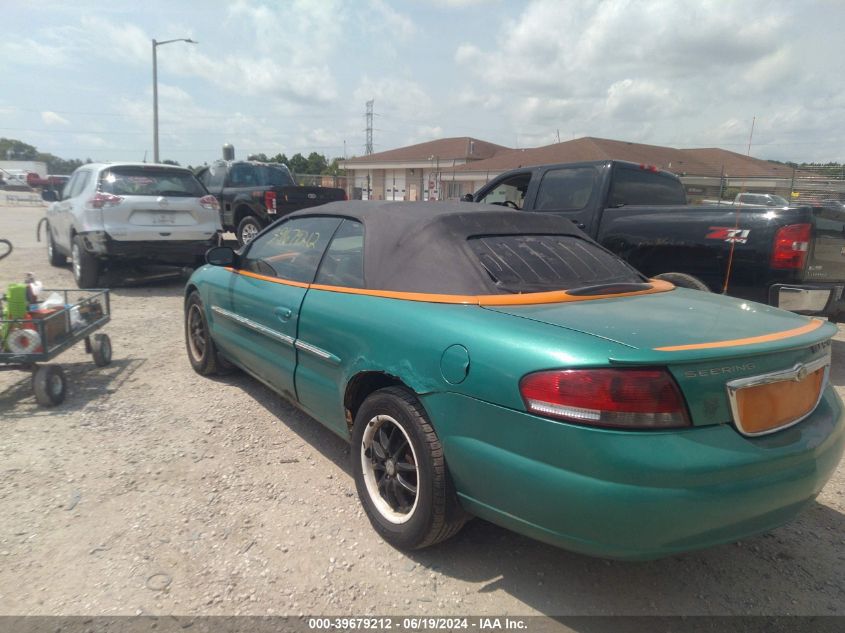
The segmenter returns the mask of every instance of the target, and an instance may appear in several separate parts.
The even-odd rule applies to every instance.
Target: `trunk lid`
[[[206,209],[201,206],[198,198],[177,196],[138,196],[126,195],[117,206],[105,206],[102,210],[104,228],[112,238],[121,241],[145,241],[149,240],[162,241],[207,240],[215,233],[218,218],[215,209]]]
[[[676,289],[665,293],[556,304],[516,306],[492,306],[488,309],[554,326],[577,331],[619,344],[610,348],[608,360],[611,365],[627,365],[667,367],[675,378],[686,400],[693,425],[729,423],[734,420],[728,389],[729,384],[817,363],[830,356],[830,339],[837,331],[834,325],[751,302],[692,290]]]

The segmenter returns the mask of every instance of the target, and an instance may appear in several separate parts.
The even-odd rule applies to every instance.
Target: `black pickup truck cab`
[[[235,232],[239,246],[250,241],[261,230],[273,221],[295,211],[335,201],[347,199],[345,190],[337,188],[297,186],[287,166],[277,163],[265,163],[253,161],[221,161],[199,170],[197,176],[219,203],[223,230]]]
[[[677,175],[648,166],[620,161],[604,161],[536,166],[508,171],[464,199],[503,205],[522,210],[556,214],[569,219],[605,247],[650,277],[661,277],[679,285],[727,294],[803,313],[845,318],[845,212],[823,207],[688,206],[685,191]]]

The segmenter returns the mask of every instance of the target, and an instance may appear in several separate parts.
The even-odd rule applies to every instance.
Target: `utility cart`
[[[107,334],[95,332],[110,321],[110,299],[108,290],[45,289],[40,292],[41,296],[54,299],[53,305],[33,310],[27,305],[25,318],[12,318],[8,316],[13,298],[6,297],[6,309],[0,312],[0,370],[23,370],[32,372],[32,386],[37,402],[43,406],[55,406],[64,400],[66,393],[66,379],[62,368],[57,364],[44,365],[77,343],[84,341],[86,351],[97,366],[105,366],[111,362],[112,354],[111,342]],[[0,240],[0,250],[7,245],[8,251],[0,254],[0,260],[11,252],[11,245],[5,240]],[[62,300],[60,305],[55,304],[56,294]],[[22,312],[19,305],[15,311]]]

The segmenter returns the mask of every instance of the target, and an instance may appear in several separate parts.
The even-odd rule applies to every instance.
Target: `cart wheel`
[[[48,407],[55,406],[63,402],[66,394],[66,379],[63,371],[59,365],[41,365],[34,371],[32,379],[32,387],[37,401],[40,405]]]
[[[106,334],[94,334],[90,344],[92,357],[95,364],[100,367],[106,366],[111,362],[112,356],[112,348],[109,336]]]

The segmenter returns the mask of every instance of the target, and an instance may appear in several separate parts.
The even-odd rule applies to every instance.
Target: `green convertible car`
[[[187,284],[185,304],[186,344],[192,367],[203,375],[234,365],[254,376],[352,444],[352,466],[359,497],[377,533],[398,548],[420,548],[453,536],[472,515],[561,547],[603,557],[645,559],[740,539],[782,525],[813,500],[838,465],[845,440],[842,402],[828,382],[834,325],[758,304],[648,280],[561,218],[485,205],[454,203],[342,202],[294,213],[271,225],[239,251],[217,246]]]

